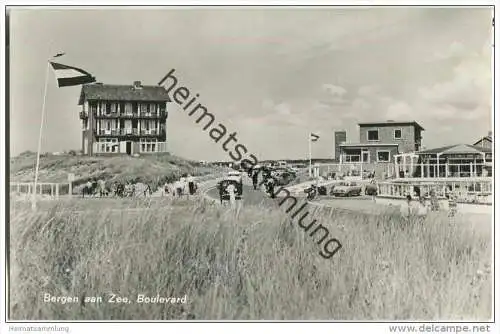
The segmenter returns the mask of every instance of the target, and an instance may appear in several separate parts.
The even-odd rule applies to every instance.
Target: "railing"
[[[399,171],[398,172],[396,178],[462,178],[485,177],[492,177],[492,171],[491,167],[485,166],[484,161],[474,163],[465,163],[431,164],[424,164],[402,165],[398,164]]]
[[[111,113],[103,113],[99,114],[95,113],[95,118],[104,118],[102,119],[111,118],[137,118],[152,119],[156,119],[160,118],[161,119],[166,118],[166,113],[167,112],[163,111],[158,113],[159,112],[141,113],[135,112],[121,113],[117,112]]]
[[[71,195],[72,191],[72,186],[68,183],[37,183],[37,187],[36,196],[44,196],[56,199],[63,195]],[[9,182],[10,194],[15,196],[22,197],[26,199],[30,199],[33,194],[34,183],[22,182]]]
[[[317,174],[324,176],[358,176],[362,178],[369,178],[374,171],[376,179],[384,179],[389,178],[394,176],[394,163],[383,163],[383,164],[359,162],[342,162],[344,163],[321,164],[317,164],[312,167],[318,169]]]
[[[378,192],[378,196],[385,197],[391,197],[404,199],[408,194],[415,198],[419,192],[421,196],[428,196],[433,190],[436,194],[437,198],[441,199],[445,199],[449,194],[453,193],[457,198],[457,202],[468,203],[483,203],[492,204],[492,184],[491,179],[485,178],[481,178],[476,181],[454,179],[456,180],[442,180],[434,182],[425,183],[413,182],[381,182],[377,183]]]
[[[96,129],[96,134],[100,136],[160,136],[165,134],[165,131],[157,131],[156,129],[152,129],[148,130],[142,129],[139,132],[139,129],[135,128],[126,128],[122,129],[109,129],[111,130],[104,129],[100,129],[98,132]]]

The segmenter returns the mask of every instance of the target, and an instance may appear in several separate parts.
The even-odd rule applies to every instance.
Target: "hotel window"
[[[388,151],[377,151],[377,162],[389,162],[390,160],[390,152]]]
[[[402,137],[402,130],[400,129],[395,129],[394,132],[394,139],[401,139]]]
[[[111,153],[115,153],[118,152],[118,142],[117,138],[108,138],[106,139],[101,139],[99,142],[99,143],[101,147],[101,152]]]
[[[378,130],[368,130],[367,133],[367,140],[370,141],[378,141],[379,139],[379,134]]]
[[[93,115],[97,114],[97,103],[93,102],[89,103],[90,107],[90,111]]]
[[[147,138],[141,138],[140,140],[141,148],[141,152],[155,152],[156,140]]]
[[[125,114],[130,115],[133,113],[133,108],[132,103],[127,102],[126,104],[125,102],[124,108]]]

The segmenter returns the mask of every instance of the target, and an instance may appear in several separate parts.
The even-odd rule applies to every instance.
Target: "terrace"
[[[447,146],[434,149],[395,155],[394,158],[396,172],[396,179],[415,179],[420,180],[425,179],[434,180],[438,179],[463,178],[492,177],[492,163],[493,157],[491,148],[480,147],[464,144]]]

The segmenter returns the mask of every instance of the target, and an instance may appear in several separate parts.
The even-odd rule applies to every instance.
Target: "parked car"
[[[334,187],[332,194],[337,197],[343,196],[344,197],[357,196],[361,195],[362,190],[361,186],[354,182],[342,182]]]
[[[287,185],[296,178],[296,174],[292,171],[288,169],[284,168],[278,168],[280,169],[275,169],[271,171],[271,176],[274,177],[277,181],[279,186],[280,185]]]

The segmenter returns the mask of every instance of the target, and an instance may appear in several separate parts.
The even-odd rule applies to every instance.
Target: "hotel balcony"
[[[156,137],[165,135],[165,131],[163,130],[158,131],[155,129],[146,130],[145,128],[140,130],[136,128],[126,128],[124,129],[100,129],[99,131],[95,131],[96,136],[107,137],[105,136],[114,137]]]
[[[135,112],[129,113],[106,113],[98,115],[97,114],[97,113],[94,114],[96,119],[111,119],[115,118],[126,119],[166,119],[167,117],[167,113],[166,111],[162,111],[158,113],[155,112],[151,113],[139,113]]]

